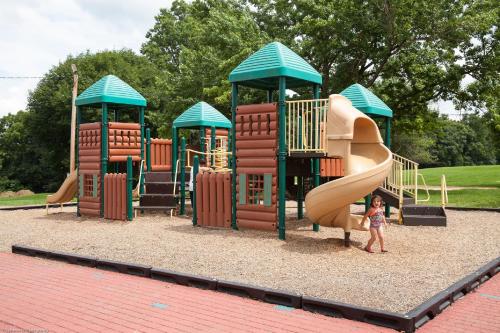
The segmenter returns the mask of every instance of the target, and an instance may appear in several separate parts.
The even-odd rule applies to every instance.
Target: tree
[[[41,80],[33,92],[29,94],[27,111],[2,118],[3,131],[0,137],[3,156],[2,171],[9,179],[17,181],[35,191],[52,191],[56,190],[65,177],[69,167],[69,147],[71,108],[72,74],[70,65],[75,62],[79,71],[79,94],[103,76],[109,74],[114,74],[131,85],[148,100],[148,110],[154,110],[158,108],[159,101],[155,83],[160,75],[152,64],[144,57],[135,54],[129,50],[109,51],[92,54],[88,52],[75,57],[70,56],[63,62],[52,68]]]
[[[165,73],[165,79],[162,83],[162,108],[165,112],[157,124],[161,128],[160,132],[166,135],[173,120],[190,106],[200,101],[205,101],[230,117],[230,85],[228,81],[229,72],[248,56],[269,41],[265,33],[261,32],[250,14],[249,10],[241,1],[231,0],[226,1],[206,0],[196,0],[190,3],[179,0],[173,2],[170,9],[162,9],[155,19],[155,24],[146,35],[147,41],[143,44],[141,52]],[[245,102],[245,94],[240,98]]]

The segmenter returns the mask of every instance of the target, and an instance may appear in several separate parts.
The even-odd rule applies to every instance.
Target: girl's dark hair
[[[381,207],[384,203],[381,196],[379,195],[374,195],[371,197],[370,206],[373,207],[373,203],[375,199],[379,199],[381,203]]]

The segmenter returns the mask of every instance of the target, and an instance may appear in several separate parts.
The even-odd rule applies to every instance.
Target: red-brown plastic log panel
[[[126,123],[110,122],[108,126],[109,127],[108,144],[109,149],[108,153],[110,162],[126,161],[126,156],[130,155],[134,161],[140,160],[141,144],[140,140],[141,136],[140,124],[134,123]],[[124,160],[122,156],[125,156]]]
[[[228,136],[228,130],[226,129],[216,128],[215,135],[220,137],[221,136]],[[206,137],[210,137],[211,135],[211,129],[210,127],[206,127],[206,131],[205,135]]]
[[[278,129],[277,104],[273,103],[268,104],[248,105],[237,106],[235,127],[236,135],[236,177],[237,187],[236,218],[238,227],[265,230],[275,230],[277,221],[277,173]],[[255,183],[256,177],[261,182],[265,174],[272,174],[271,195],[271,205],[269,206],[249,200],[251,195],[255,201],[255,193],[263,193],[263,189],[255,190],[256,186],[263,186]],[[246,183],[244,187],[247,191],[244,205],[240,203],[240,174],[245,174]]]
[[[322,158],[320,161],[320,175],[323,177],[343,177],[345,172],[344,167],[344,162],[342,158]]]
[[[230,173],[220,173],[204,172],[198,174],[196,178],[196,199],[198,220],[197,222],[199,226],[214,227],[224,227],[229,228],[231,224],[231,177]]]
[[[152,138],[151,141],[151,146],[150,150],[151,152],[151,167],[152,171],[170,171],[172,166],[171,167],[172,161],[171,163],[172,155],[172,139],[166,139]]]
[[[121,220],[126,220],[126,194],[126,173],[113,174],[115,173],[105,174],[104,181],[105,196],[104,201],[104,216],[106,219]]]
[[[79,163],[78,172],[79,176],[77,181],[78,183],[77,188],[78,190],[80,214],[83,216],[94,216],[98,217],[100,213],[101,173],[101,122],[87,123],[79,125],[78,157]],[[96,187],[94,192],[94,177],[96,180]],[[83,193],[80,193],[80,189],[83,189]],[[83,180],[83,184],[79,183]],[[92,196],[95,192],[96,196]]]

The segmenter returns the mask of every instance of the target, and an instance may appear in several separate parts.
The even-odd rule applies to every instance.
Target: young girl
[[[376,240],[378,235],[379,240],[380,244],[381,252],[389,252],[384,249],[384,242],[383,225],[387,225],[386,221],[382,207],[382,198],[377,195],[373,195],[371,202],[371,206],[364,216],[361,224],[363,224],[368,217],[370,220],[370,229],[371,237],[367,245],[364,250],[370,253],[374,253],[371,247]]]

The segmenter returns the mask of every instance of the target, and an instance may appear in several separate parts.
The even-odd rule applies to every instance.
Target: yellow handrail
[[[420,199],[417,201],[417,199],[414,199],[418,202],[425,202],[426,202],[430,200],[430,196],[429,191],[424,178],[422,174],[420,173],[418,173],[418,176],[420,176],[422,180],[423,185],[427,195],[427,198],[423,200]],[[417,189],[418,191],[418,188]]]
[[[192,167],[190,163],[191,161],[191,154],[206,155],[208,161],[214,155],[214,163],[213,167],[218,170],[221,169],[229,169],[226,167],[228,163],[228,157],[232,155],[232,152],[225,151],[224,149],[218,148],[213,151],[207,152],[198,151],[191,149],[186,149],[187,154],[186,163],[187,169]]]
[[[444,174],[442,174],[441,181],[441,206],[444,208],[448,202],[448,195],[447,188],[446,179]]]

